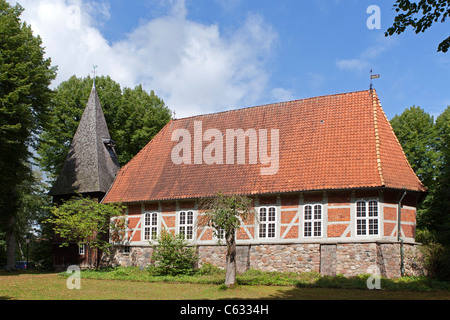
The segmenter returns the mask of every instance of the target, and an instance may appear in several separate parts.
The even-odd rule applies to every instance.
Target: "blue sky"
[[[385,38],[384,31],[392,25],[395,13],[392,9],[395,0],[313,0],[309,1],[289,0],[102,0],[19,0],[25,10],[23,17],[42,38],[48,55],[60,70],[54,86],[75,74],[80,77],[87,76],[97,64],[99,74],[108,74],[123,86],[132,87],[141,83],[146,90],[154,90],[179,117],[324,95],[369,89],[370,69],[382,76],[373,83],[388,118],[401,113],[407,107],[418,105],[434,116],[439,115],[450,103],[450,53],[437,53],[437,45],[450,34],[450,22],[435,25],[425,33],[417,35],[409,28],[404,34]],[[366,23],[371,15],[366,12],[369,5],[379,5],[381,15],[381,29],[369,29]]]

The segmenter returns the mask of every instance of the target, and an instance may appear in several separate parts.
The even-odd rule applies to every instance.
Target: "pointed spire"
[[[84,193],[99,192],[106,193],[114,180],[116,172],[120,169],[114,147],[115,143],[110,137],[107,125],[100,103],[96,88],[94,84],[87,104],[77,130],[75,134],[67,157],[61,173],[50,192],[50,195],[68,195],[78,193]]]

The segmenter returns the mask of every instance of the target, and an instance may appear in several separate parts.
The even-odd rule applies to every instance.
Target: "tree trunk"
[[[235,286],[236,282],[236,253],[235,236],[234,231],[226,234],[227,249],[226,262],[226,273],[225,284],[228,288],[232,288]]]
[[[16,244],[14,231],[15,223],[15,216],[11,215],[7,222],[6,235],[6,248],[7,262],[6,269],[9,270],[15,270],[15,252]]]

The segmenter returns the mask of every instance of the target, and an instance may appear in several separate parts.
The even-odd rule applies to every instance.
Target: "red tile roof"
[[[186,199],[213,195],[220,191],[225,194],[243,194],[247,195],[319,190],[377,187],[425,191],[425,189],[411,168],[382,109],[375,91],[368,90],[356,92],[325,96],[173,120],[168,124],[125,166],[121,170],[103,202],[135,202],[171,199]],[[187,129],[190,133],[194,144],[194,121],[201,121],[203,131],[214,128],[225,134],[227,129],[255,129],[258,133],[260,129],[268,129],[268,154],[270,155],[271,129],[279,129],[279,169],[276,175],[261,175],[260,169],[269,166],[261,164],[258,156],[258,164],[249,164],[248,153],[244,164],[174,164],[171,157],[173,147],[180,142],[170,140],[175,129]],[[226,155],[225,136],[223,148],[225,163]],[[212,142],[203,142],[203,150]],[[192,163],[194,163],[194,151],[192,147]]]

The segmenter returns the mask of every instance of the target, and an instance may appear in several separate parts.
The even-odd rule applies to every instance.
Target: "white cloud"
[[[339,60],[335,63],[337,64],[338,68],[345,70],[351,70],[362,71],[367,69],[368,67],[368,63],[366,60],[362,59],[342,59],[344,60]]]
[[[291,91],[283,88],[275,88],[271,90],[271,95],[274,97],[275,101],[275,102],[290,101],[294,100],[295,98]]]
[[[374,40],[375,44],[371,46],[362,52],[357,58],[345,59],[340,59],[336,61],[337,67],[342,70],[347,70],[360,72],[364,71],[365,72],[370,70],[372,68],[370,66],[373,61],[378,58],[395,44],[395,40],[392,38],[386,38],[383,34],[379,34]]]
[[[58,76],[54,85],[66,80],[74,74],[80,77],[87,76],[92,70],[92,65],[99,65],[99,74],[109,75],[123,86],[132,87],[140,83],[148,90],[153,89],[179,117],[215,111],[220,108],[234,108],[255,103],[267,89],[269,75],[265,68],[277,37],[276,32],[258,15],[249,15],[241,27],[227,36],[221,34],[219,26],[215,24],[207,25],[195,22],[187,19],[187,10],[184,0],[171,0],[172,10],[169,14],[140,24],[138,28],[130,31],[125,40],[109,44],[98,29],[99,23],[107,21],[111,15],[108,1],[68,0],[21,0],[21,4],[25,9],[22,16],[42,38],[47,53],[52,59],[53,65],[58,65]]]

